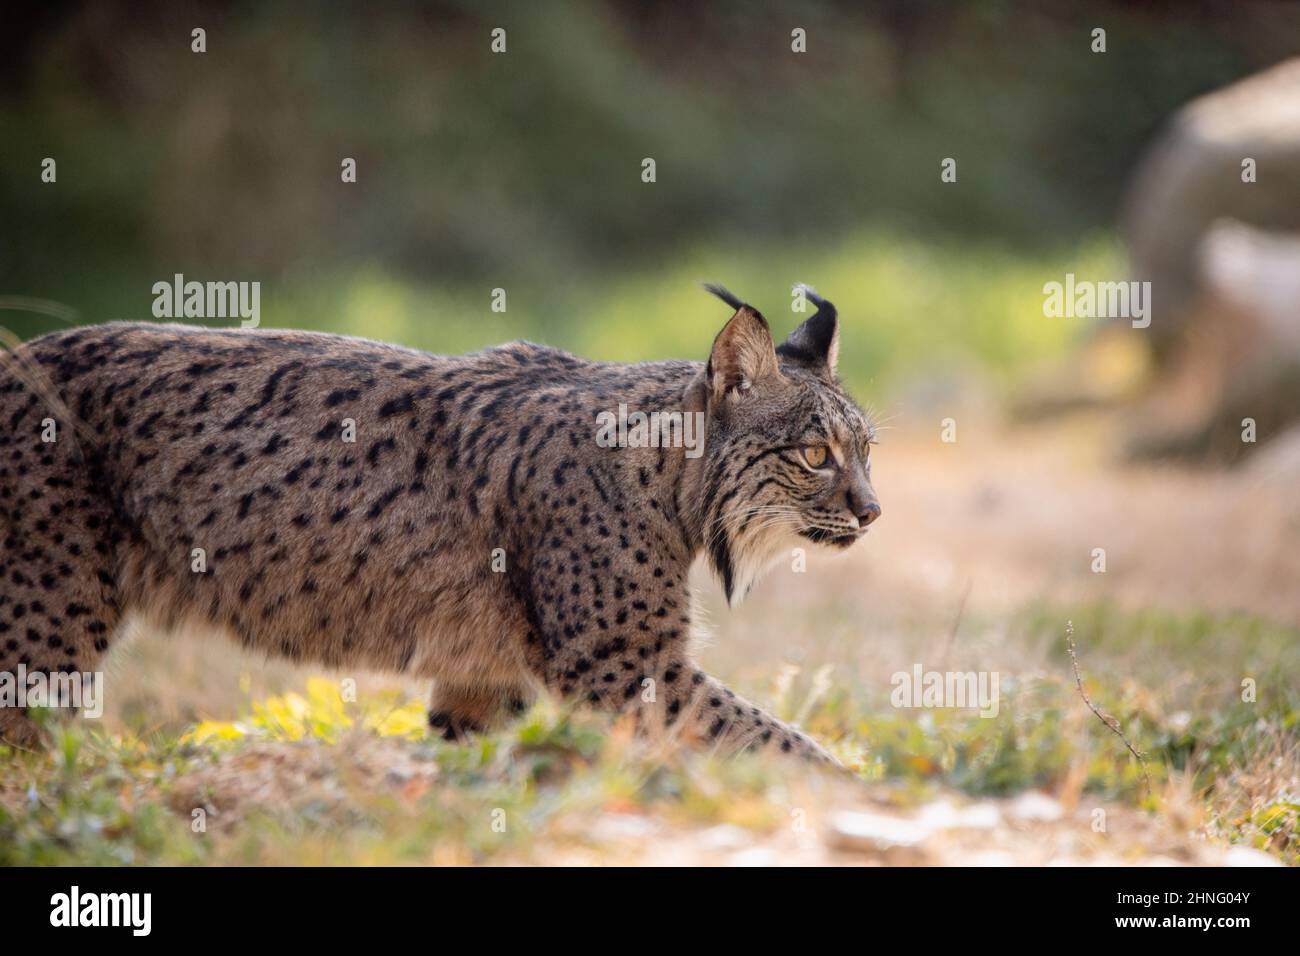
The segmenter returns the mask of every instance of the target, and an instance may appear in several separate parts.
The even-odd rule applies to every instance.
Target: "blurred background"
[[[67,323],[151,319],[152,284],[172,279],[261,282],[261,325],[334,331],[453,353],[526,337],[606,360],[704,358],[727,313],[697,283],[720,280],[766,313],[779,336],[794,326],[790,285],[807,281],[840,307],[842,377],[884,425],[873,474],[885,513],[867,542],[836,561],[814,557],[807,574],[779,566],[746,606],[729,612],[702,575],[707,667],[831,743],[866,776],[999,794],[1044,787],[1071,808],[1087,793],[1154,804],[1129,753],[1081,704],[1061,636],[1071,620],[1092,694],[1150,754],[1158,801],[1180,832],[1210,830],[1300,861],[1300,432],[1300,4],[1276,2],[833,2],[277,3],[138,3],[7,3],[0,41],[0,323],[24,339]],[[176,730],[304,683],[295,667],[245,659],[223,643],[187,651],[149,631],[113,657],[109,725]],[[1001,718],[890,708],[890,677],[923,664],[1004,674]],[[1152,325],[1044,315],[1044,285],[1078,280],[1151,282]],[[1245,677],[1259,684],[1258,707],[1240,694]],[[44,158],[57,160],[57,181],[41,182]],[[425,687],[403,685],[418,716]],[[341,181],[343,159],[356,159],[356,183]],[[493,29],[505,29],[505,53],[491,52]],[[193,29],[205,30],[206,53],[191,51]],[[506,312],[492,311],[493,289],[506,290]],[[1086,826],[1063,835],[1066,859]]]
[[[948,4],[915,0],[793,3],[755,13],[751,2],[527,3],[326,4],[52,3],[9,5],[0,44],[0,293],[62,302],[86,322],[150,318],[151,284],[181,272],[189,279],[261,281],[263,325],[329,329],[453,352],[526,336],[610,359],[703,357],[722,315],[695,287],[702,278],[725,282],[788,328],[791,283],[806,280],[838,303],[845,318],[844,374],[858,390],[879,401],[907,381],[947,385],[963,374],[1021,374],[1096,330],[1094,321],[1043,318],[1041,285],[1072,271],[1081,278],[1121,278],[1126,266],[1119,227],[1139,162],[1180,106],[1300,51],[1300,9],[1289,3],[1138,2]],[[8,312],[4,322],[23,338],[52,327],[52,317]],[[43,158],[57,159],[57,183],[40,182]],[[507,53],[492,54],[489,32],[505,28]],[[490,311],[492,288],[507,290],[507,313]],[[957,182],[940,182],[940,161],[957,160]],[[357,182],[341,183],[342,158],[357,160]],[[191,52],[193,28],[205,29],[207,53]],[[793,29],[805,30],[807,53],[791,52]],[[1092,29],[1106,29],[1106,52],[1093,53]],[[644,158],[656,160],[656,182],[641,182]]]

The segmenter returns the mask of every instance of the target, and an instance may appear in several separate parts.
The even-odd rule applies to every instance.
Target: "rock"
[[[1149,330],[1160,351],[1173,344],[1196,318],[1195,305],[1206,287],[1201,258],[1201,244],[1216,221],[1228,219],[1263,230],[1300,233],[1300,61],[1299,57],[1194,100],[1178,111],[1145,157],[1132,181],[1123,217],[1134,279],[1151,282],[1158,312]],[[1243,183],[1243,160],[1254,160],[1257,182]]]
[[[736,853],[729,858],[728,865],[742,867],[769,867],[779,865],[781,861],[771,848],[763,847],[754,847]]]
[[[1027,791],[1014,799],[1008,808],[1008,814],[1013,819],[1024,822],[1054,822],[1064,817],[1064,811],[1060,803],[1049,796],[1038,791]]]
[[[990,800],[967,806],[959,806],[947,800],[938,800],[926,805],[919,813],[916,822],[931,829],[959,829],[992,830],[1002,823],[1002,815],[997,805]]]
[[[710,850],[736,850],[748,847],[753,843],[752,837],[744,830],[739,827],[729,824],[719,824],[700,833],[698,839],[702,848]]]
[[[1278,860],[1261,850],[1243,846],[1232,846],[1225,852],[1223,862],[1225,866],[1234,867],[1275,867],[1284,865]]]
[[[1135,458],[1185,458],[1229,464],[1255,452],[1300,417],[1300,57],[1197,99],[1180,109],[1148,153],[1132,181],[1123,220],[1134,280],[1152,283],[1152,324],[1140,334],[1152,345],[1157,377],[1145,406],[1137,411],[1125,448]],[[1258,438],[1246,442],[1241,435],[1248,419]]]
[[[831,815],[829,843],[838,849],[880,855],[888,865],[920,865],[928,861],[929,855],[923,844],[933,831],[920,823],[902,818],[860,811],[839,811]]]

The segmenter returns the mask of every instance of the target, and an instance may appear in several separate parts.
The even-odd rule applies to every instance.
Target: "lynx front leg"
[[[681,726],[688,736],[726,752],[749,750],[765,750],[793,755],[803,759],[844,769],[842,764],[810,737],[733,692],[716,679],[692,668],[688,682],[677,688],[670,684],[664,708],[664,720],[670,726]]]
[[[429,726],[448,740],[461,740],[473,733],[479,733],[499,724],[510,717],[519,715],[529,707],[534,695],[532,689],[520,687],[477,687],[440,680],[435,683],[430,703]]]
[[[838,767],[839,763],[809,737],[735,694],[695,666],[691,658],[692,615],[686,555],[662,556],[637,548],[632,534],[640,533],[648,540],[669,542],[668,532],[657,538],[648,521],[633,527],[631,519],[622,519],[629,532],[606,542],[598,523],[595,539],[567,544],[572,527],[561,516],[556,530],[540,537],[554,544],[538,561],[531,587],[518,589],[528,599],[527,612],[535,638],[529,665],[547,687],[561,697],[632,715],[643,732],[650,734],[663,730],[728,754],[748,749],[787,754]],[[585,527],[580,515],[575,526]]]
[[[843,769],[842,764],[804,733],[764,711],[692,665],[651,644],[638,647],[622,639],[597,644],[589,654],[578,654],[570,664],[564,655],[547,665],[546,684],[566,698],[582,700],[603,708],[633,714],[641,731],[649,734],[664,730],[681,735],[693,743],[729,754],[751,749],[782,753]]]

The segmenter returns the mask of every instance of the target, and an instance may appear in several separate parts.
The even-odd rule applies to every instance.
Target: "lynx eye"
[[[808,446],[802,449],[802,454],[809,467],[819,469],[825,466],[827,459],[828,451],[825,446]]]

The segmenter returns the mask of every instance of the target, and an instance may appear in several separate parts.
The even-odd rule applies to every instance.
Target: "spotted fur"
[[[764,747],[830,760],[808,737],[734,694],[692,664],[690,566],[703,553],[733,602],[744,595],[767,563],[804,539],[844,548],[880,513],[869,480],[870,423],[834,379],[837,323],[833,307],[813,295],[819,311],[776,349],[761,314],[719,289],[735,310],[706,362],[596,363],[522,341],[460,357],[436,356],[381,343],[315,333],[119,323],[54,332],[10,352],[0,377],[0,670],[94,671],[133,612],[167,630],[186,623],[218,628],[253,650],[336,668],[365,667],[433,678],[432,727],[455,738],[523,709],[539,687],[725,748]],[[708,438],[702,457],[688,457],[682,448],[603,448],[596,444],[596,414],[622,403],[639,410],[704,411]],[[14,741],[32,736],[28,719],[13,708],[0,711],[0,734]],[[830,444],[835,467],[812,469],[799,450],[812,443]],[[58,439],[42,441],[52,419]]]

